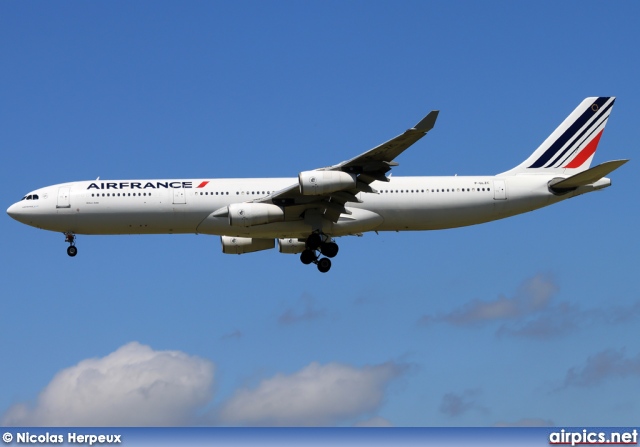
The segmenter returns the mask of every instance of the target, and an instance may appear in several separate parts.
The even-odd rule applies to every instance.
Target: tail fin
[[[588,169],[595,153],[597,146],[615,101],[615,97],[589,97],[584,100],[536,150],[529,158],[514,168],[500,175],[511,175],[525,173],[540,174],[565,174],[574,175]]]

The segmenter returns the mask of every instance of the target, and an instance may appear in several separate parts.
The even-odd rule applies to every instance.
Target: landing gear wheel
[[[318,233],[313,233],[307,238],[306,243],[307,250],[308,249],[313,250],[317,250],[321,245],[323,241],[322,240],[322,236]]]
[[[325,273],[329,271],[331,267],[331,262],[329,258],[322,258],[317,261],[317,266],[319,271],[323,273]]]
[[[71,257],[73,257],[77,255],[77,249],[75,246],[75,241],[76,237],[74,233],[70,232],[66,232],[65,235],[65,242],[69,243],[69,247],[67,249],[67,254]]]
[[[307,265],[317,260],[317,256],[314,250],[306,249],[301,253],[300,258],[301,262],[306,265]]]
[[[320,249],[322,254],[330,258],[331,258],[335,257],[338,253],[339,248],[337,244],[334,242],[329,242],[321,244]]]

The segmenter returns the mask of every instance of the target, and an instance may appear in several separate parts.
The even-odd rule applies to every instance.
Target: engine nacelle
[[[222,250],[224,254],[241,254],[255,252],[275,248],[275,239],[260,239],[241,237],[221,236]]]
[[[229,223],[231,226],[250,227],[252,226],[276,222],[280,222],[284,220],[284,210],[277,205],[261,203],[235,203],[228,206]]]
[[[295,254],[300,253],[306,249],[306,244],[304,241],[300,241],[296,238],[287,238],[285,239],[278,239],[279,252],[287,254]]]
[[[304,171],[299,174],[299,185],[301,194],[306,195],[317,195],[329,193],[347,189],[352,189],[356,187],[357,178],[355,174],[351,174],[341,171]]]

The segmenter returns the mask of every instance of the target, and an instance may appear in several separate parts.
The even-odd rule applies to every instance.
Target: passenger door
[[[186,196],[185,189],[183,188],[172,188],[173,190],[173,204],[186,204]]]
[[[506,184],[504,180],[495,180],[493,181],[494,187],[493,186],[494,192],[494,199],[497,200],[505,200],[507,199],[506,190]]]
[[[58,191],[58,195],[56,208],[70,208],[70,188],[68,187],[60,187]]]

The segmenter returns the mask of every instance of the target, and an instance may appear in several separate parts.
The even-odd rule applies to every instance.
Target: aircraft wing
[[[348,202],[360,202],[355,195],[360,192],[377,192],[369,186],[373,181],[388,181],[385,174],[399,164],[392,161],[409,147],[420,139],[434,127],[439,111],[433,110],[417,124],[400,135],[351,159],[329,167],[320,168],[313,171],[341,171],[355,176],[357,182],[353,186],[329,193],[314,195],[303,195],[299,183],[295,183],[288,187],[263,198],[255,200],[255,202],[270,203],[285,207],[299,207],[301,213],[310,208],[322,209],[326,218],[336,223],[341,213],[349,214],[344,205]]]
[[[392,161],[408,148],[424,136],[429,131],[434,127],[439,111],[432,111],[417,124],[400,135],[358,156],[334,166],[325,169],[336,170],[340,169],[346,172],[355,172],[360,174],[358,180],[368,184],[375,180],[384,181],[388,181],[384,175],[387,172],[394,166],[399,165]]]

